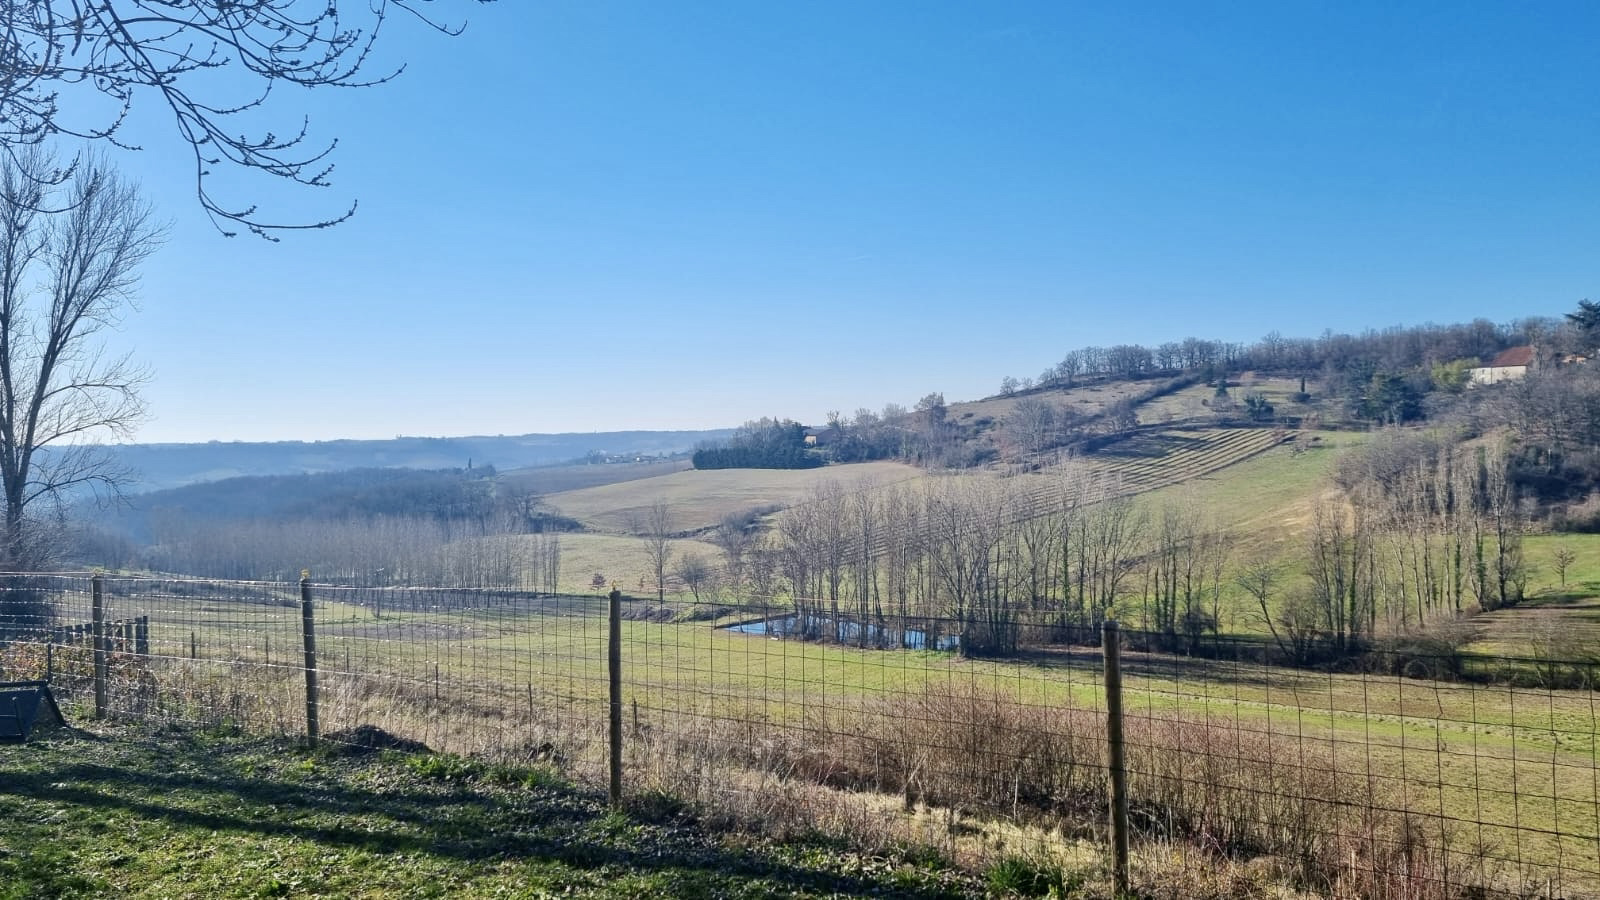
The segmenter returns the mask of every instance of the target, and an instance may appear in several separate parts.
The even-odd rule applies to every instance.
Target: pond
[[[921,629],[900,627],[890,623],[879,624],[863,623],[847,619],[835,620],[830,616],[790,614],[728,626],[726,630],[746,634],[799,639],[836,638],[839,643],[859,646],[864,642],[867,647],[882,648],[956,650],[960,645],[959,635],[935,632],[930,648],[928,633]]]

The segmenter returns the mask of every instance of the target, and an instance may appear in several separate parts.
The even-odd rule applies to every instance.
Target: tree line
[[[805,426],[793,421],[765,418],[745,423],[720,445],[702,446],[693,452],[692,461],[695,469],[758,468],[787,469],[817,468],[825,464],[825,458],[807,448]]]
[[[1020,379],[1008,376],[1001,382],[1002,395],[1039,388],[1070,387],[1084,380],[1112,378],[1142,378],[1191,371],[1211,371],[1215,375],[1252,369],[1317,377],[1374,371],[1401,373],[1459,359],[1485,360],[1510,346],[1567,339],[1574,328],[1569,321],[1533,316],[1503,325],[1479,318],[1465,324],[1396,326],[1353,334],[1327,331],[1315,338],[1287,337],[1274,330],[1252,344],[1191,337],[1150,347],[1138,344],[1123,344],[1110,347],[1090,346],[1068,351],[1059,362],[1044,369],[1037,377]]]
[[[913,636],[957,635],[964,653],[1010,654],[1026,643],[1088,639],[1105,619],[1116,616],[1154,634],[1165,648],[1195,650],[1243,617],[1259,625],[1285,658],[1304,663],[1320,653],[1357,654],[1388,636],[1417,633],[1474,613],[1521,602],[1529,575],[1520,542],[1527,523],[1511,473],[1514,451],[1508,444],[1462,445],[1447,436],[1391,432],[1343,460],[1329,492],[1314,503],[1304,535],[1292,550],[1269,557],[1246,552],[1219,522],[1190,498],[1151,503],[1127,497],[1115,480],[1072,464],[1049,474],[1000,478],[947,475],[884,487],[826,481],[764,528],[754,517],[729,517],[708,538],[722,551],[716,586],[732,595],[758,597],[795,615],[797,636],[870,646],[922,646]]]
[[[374,469],[312,475],[237,478],[136,497],[132,514],[102,516],[69,532],[77,561],[118,569],[131,568],[232,579],[294,580],[302,568],[312,568],[319,580],[362,586],[413,585],[471,588],[519,588],[555,591],[559,573],[560,533],[577,529],[579,524],[552,511],[537,493],[498,478],[491,467],[429,471]]]

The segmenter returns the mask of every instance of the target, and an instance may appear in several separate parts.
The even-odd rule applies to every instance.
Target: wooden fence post
[[[95,717],[100,720],[105,717],[108,705],[107,692],[107,661],[103,588],[103,576],[97,573],[92,578],[93,683],[94,689]]]
[[[1115,893],[1119,897],[1127,894],[1129,887],[1128,867],[1129,859],[1128,803],[1123,724],[1122,695],[1122,680],[1120,668],[1120,628],[1114,620],[1107,620],[1103,626],[1104,670],[1107,729],[1108,770],[1110,790],[1110,806],[1109,813],[1112,847],[1112,867]]]
[[[318,739],[319,725],[317,659],[314,622],[313,601],[308,571],[303,571],[300,584],[306,694],[306,726],[308,742],[315,743]]]
[[[135,619],[135,652],[142,656],[150,656],[150,648],[149,617],[147,613]]]
[[[608,662],[609,688],[609,799],[613,808],[620,808],[622,801],[622,702],[621,679],[621,591],[614,588],[609,595]]]

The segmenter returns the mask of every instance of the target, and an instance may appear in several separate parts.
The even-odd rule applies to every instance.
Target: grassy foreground
[[[602,798],[539,767],[488,766],[449,756],[312,752],[282,740],[245,737],[227,732],[119,727],[98,734],[65,730],[26,745],[0,745],[0,898],[111,897],[522,897],[569,896],[774,897],[870,894],[915,897],[970,896],[981,892],[981,882],[936,863],[864,858],[822,844],[766,842],[710,833],[674,816],[669,803],[641,804],[626,814],[608,812]]]

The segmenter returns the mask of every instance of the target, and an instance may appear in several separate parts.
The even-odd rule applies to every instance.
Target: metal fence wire
[[[1133,885],[1192,877],[1284,882],[1312,895],[1378,897],[1600,897],[1600,715],[1587,662],[1369,652],[1357,660],[1288,667],[1260,640],[1211,638],[1200,653],[1162,652],[1170,636],[1124,630],[1102,649],[1099,629],[1024,629],[1017,651],[1002,658],[969,658],[959,647],[968,622],[936,618],[858,620],[827,611],[805,616],[772,599],[690,602],[618,599],[615,631],[608,596],[65,575],[0,577],[0,680],[48,679],[69,715],[229,726],[383,749],[424,750],[551,765],[599,786],[618,776],[624,796],[673,797],[728,823],[788,831],[821,831],[873,847],[923,841],[975,861],[1018,849],[1111,860],[1109,746],[1120,731]],[[614,634],[621,665],[613,694],[607,647]]]

